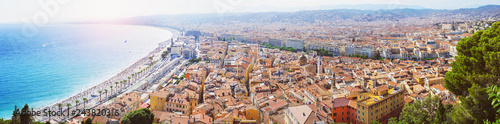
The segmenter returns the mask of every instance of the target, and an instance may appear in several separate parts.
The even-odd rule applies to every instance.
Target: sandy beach
[[[53,103],[48,106],[35,109],[36,111],[53,110],[59,110],[59,104],[61,104],[63,112],[68,108],[67,103],[71,104],[71,108],[76,107],[76,101],[79,100],[78,109],[83,109],[84,103],[83,97],[87,99],[85,106],[85,109],[91,108],[108,100],[104,97],[117,93],[117,91],[121,91],[138,82],[135,80],[139,79],[146,74],[150,73],[152,68],[147,68],[149,65],[154,64],[153,62],[161,59],[161,53],[167,48],[162,48],[161,43],[167,43],[171,41],[171,39],[175,40],[180,34],[180,32],[176,30],[164,27],[159,27],[144,25],[138,25],[140,26],[144,26],[157,28],[170,31],[172,34],[171,38],[164,41],[158,43],[158,47],[153,50],[146,56],[140,59],[134,63],[117,74],[102,82],[94,86],[89,87],[82,91],[74,94],[70,97],[62,100],[58,102]],[[40,121],[47,121],[48,117],[35,117],[35,120]],[[122,83],[115,84],[115,82],[119,82],[122,81]],[[149,57],[154,56],[152,61]],[[104,92],[106,88],[109,92]],[[103,91],[100,95],[99,91]],[[112,90],[110,86],[113,86]],[[58,117],[52,117],[53,119]]]

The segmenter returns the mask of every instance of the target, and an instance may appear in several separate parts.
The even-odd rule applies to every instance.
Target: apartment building
[[[399,116],[401,111],[404,106],[404,89],[397,87],[389,87],[386,85],[382,85],[368,92],[360,93],[357,99],[357,114],[356,112],[357,119],[357,123],[366,124],[372,121],[378,121],[382,123],[387,123],[390,118]]]

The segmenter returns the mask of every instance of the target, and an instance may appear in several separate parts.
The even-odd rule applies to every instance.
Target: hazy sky
[[[50,22],[71,21],[94,20],[102,20],[159,14],[185,14],[208,13],[218,13],[251,12],[274,11],[292,11],[299,10],[306,7],[308,8],[320,6],[355,4],[383,4],[406,5],[415,5],[435,9],[455,9],[467,7],[475,7],[488,4],[500,4],[500,0],[0,0],[0,23],[11,22],[23,22],[23,20],[32,21],[37,20],[41,22],[46,21]],[[54,3],[48,4],[42,5],[45,3]],[[49,6],[47,11],[47,5]]]

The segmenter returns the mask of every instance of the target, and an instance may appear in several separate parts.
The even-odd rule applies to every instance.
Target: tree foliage
[[[141,108],[143,109],[136,110],[129,113],[125,115],[125,117],[121,120],[121,124],[152,124],[154,120],[154,115],[150,110],[146,108]]]
[[[91,118],[87,118],[87,119],[82,121],[81,124],[92,124],[92,119]]]
[[[318,55],[325,56],[330,56],[334,55],[327,50],[323,48],[318,48],[320,49],[314,49],[314,51],[316,51]]]
[[[489,96],[489,99],[493,100],[492,101],[491,106],[492,104],[495,109],[497,113],[500,113],[500,108],[499,110],[500,106],[499,107],[500,103],[500,90],[495,84],[494,86],[490,86],[487,90]],[[490,124],[500,124],[500,119],[495,120],[497,121],[491,122],[488,120],[485,121],[485,123]]]
[[[470,37],[462,39],[457,45],[456,49],[458,54],[455,58],[455,62],[451,63],[452,71],[446,72],[445,86],[449,91],[460,96],[461,103],[466,112],[475,120],[473,121],[481,123],[487,120],[494,120],[498,114],[490,103],[492,103],[492,99],[488,99],[487,87],[493,85],[498,85],[498,81],[500,78],[500,22],[497,22],[490,28],[486,30],[476,32]]]
[[[274,46],[270,44],[261,44],[261,45],[271,49],[278,49],[291,52],[297,52],[297,50],[291,47],[280,47]]]
[[[165,50],[167,51],[163,51],[161,55],[161,58],[164,59],[165,59],[170,52],[170,50]]]
[[[405,104],[405,105],[399,117],[400,124],[401,123],[409,124],[413,124],[430,123],[437,122],[438,118],[439,117],[446,116],[444,115],[438,115],[441,114],[445,114],[442,112],[437,112],[439,111],[439,107],[441,103],[441,99],[437,96],[431,97],[427,96],[422,102],[417,100],[412,104]]]
[[[376,50],[373,54],[373,58],[371,59],[379,60],[384,58],[381,56],[381,52],[378,50]]]
[[[350,54],[346,56],[351,57],[355,57],[363,59],[368,59],[368,56],[367,55],[355,54]]]

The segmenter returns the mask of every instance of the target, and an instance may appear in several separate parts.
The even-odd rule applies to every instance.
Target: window
[[[360,113],[359,109],[358,111],[358,115]]]
[[[333,113],[333,116],[337,116],[337,114],[335,113]]]
[[[344,109],[344,107],[341,108]]]
[[[333,109],[336,110],[336,108]]]
[[[364,115],[364,112],[362,112],[362,115]]]
[[[342,112],[342,115],[344,115],[344,112]]]
[[[349,111],[346,113],[349,114]]]
[[[371,116],[373,116],[373,112],[372,111]]]
[[[344,121],[344,118],[342,118],[342,121]]]

